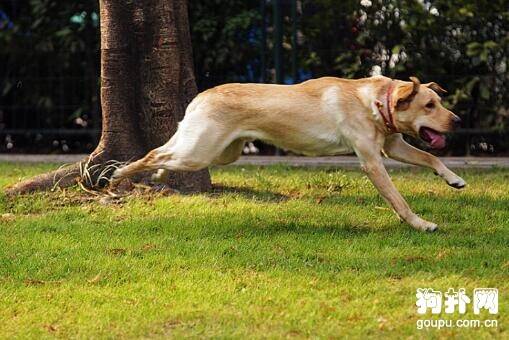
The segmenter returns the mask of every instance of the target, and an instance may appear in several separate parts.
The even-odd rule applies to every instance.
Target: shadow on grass
[[[277,203],[286,201],[290,199],[289,196],[274,192],[266,190],[258,190],[246,187],[239,187],[220,185],[214,184],[212,190],[208,194],[209,197],[214,198],[219,198],[223,194],[235,194],[240,196],[246,199],[252,199],[260,201],[273,202]]]
[[[509,241],[503,233],[507,226],[500,226],[497,232],[485,233],[482,228],[476,231],[471,229],[467,231],[455,230],[430,234],[416,231],[407,225],[395,221],[377,227],[350,220],[326,222],[315,218],[310,220],[291,215],[281,219],[276,215],[241,216],[233,211],[221,215],[221,222],[214,224],[209,223],[218,215],[201,214],[188,221],[188,226],[177,222],[178,228],[166,226],[176,221],[161,219],[139,219],[139,228],[159,226],[144,236],[155,239],[171,234],[171,242],[166,245],[181,255],[180,260],[194,264],[192,258],[200,258],[200,262],[228,270],[235,268],[262,272],[280,270],[293,274],[313,274],[320,273],[333,276],[345,272],[399,280],[420,273],[442,276],[457,275],[475,278],[488,274],[493,277],[502,275],[500,270],[506,261],[505,246]]]
[[[387,220],[379,220],[364,214],[359,217],[354,214],[333,219],[316,213],[309,214],[298,206],[287,206],[271,212],[267,203],[283,201],[289,197],[272,192],[230,187],[222,187],[210,196],[220,198],[222,193],[234,193],[250,199],[258,200],[253,208],[242,211],[226,208],[217,211],[212,207],[191,207],[188,212],[158,216],[142,214],[135,215],[120,224],[111,224],[106,220],[81,230],[81,223],[73,211],[55,227],[54,216],[50,216],[26,229],[33,222],[27,221],[21,231],[30,231],[30,237],[37,241],[40,237],[62,239],[70,236],[69,243],[63,243],[57,252],[43,250],[44,257],[51,258],[56,252],[62,257],[77,257],[75,248],[68,248],[70,244],[86,244],[91,239],[98,240],[83,250],[88,263],[77,261],[71,271],[79,274],[81,267],[94,262],[98,249],[123,267],[127,264],[143,267],[146,263],[140,261],[155,261],[167,267],[212,268],[219,270],[242,270],[263,272],[280,271],[293,275],[323,275],[337,281],[343,273],[351,276],[366,275],[373,278],[399,280],[424,273],[433,277],[459,275],[476,279],[483,275],[498,279],[501,275],[500,267],[507,261],[505,254],[509,221],[501,224],[495,232],[486,233],[482,227],[469,226],[468,230],[451,229],[445,232],[426,234],[415,231],[392,216]],[[464,195],[455,197],[436,197],[442,206],[435,207],[443,219],[455,218],[448,213],[465,209],[466,220],[473,209],[499,214],[498,219],[506,214],[509,198],[502,197],[498,199]],[[348,209],[359,208],[358,195],[336,195],[340,203],[329,203]],[[411,198],[417,208],[433,211],[432,204],[422,205],[430,200],[428,195],[420,194]],[[360,209],[371,209],[373,214],[390,213],[373,209],[375,205],[371,202]],[[28,270],[31,277],[38,277],[36,270],[44,261]],[[360,195],[366,202],[378,196],[374,195]],[[20,265],[13,260],[7,259],[12,269]],[[24,261],[29,262],[31,256],[28,252]],[[148,251],[138,250],[148,245]],[[373,225],[382,221],[383,225]],[[62,276],[68,275],[69,269]]]
[[[315,198],[310,196],[300,200],[305,204],[300,212],[299,207],[283,205],[274,212],[270,212],[271,207],[264,206],[267,202],[275,204],[288,202],[294,198],[274,192],[256,190],[244,187],[216,186],[208,196],[212,199],[221,199],[221,194],[236,194],[247,200],[252,200],[254,208],[246,208],[246,215],[239,211],[224,209],[219,215],[213,210],[205,209],[184,222],[193,227],[198,227],[200,231],[196,236],[207,238],[219,233],[218,238],[233,237],[239,232],[256,237],[260,235],[271,236],[282,234],[309,235],[323,235],[338,239],[367,236],[376,234],[390,237],[403,234],[407,235],[426,235],[426,233],[415,231],[408,225],[399,221],[379,196],[375,193],[369,195],[333,194],[317,203]],[[422,217],[437,223],[442,227],[436,235],[458,234],[462,230],[469,235],[483,234],[483,227],[494,227],[498,229],[509,226],[509,219],[504,222],[500,215],[509,214],[509,197],[494,198],[485,196],[468,195],[454,196],[443,196],[421,193],[408,198],[409,205]],[[327,208],[330,215],[330,207],[338,207],[338,212],[361,210],[358,217],[353,214],[339,214],[337,219],[332,218],[326,219],[323,215],[307,214],[313,206]],[[377,215],[388,217],[388,221],[379,226],[373,225]],[[489,225],[488,216],[494,216],[497,225]],[[165,217],[151,221],[157,224],[164,223]],[[463,224],[462,229],[447,227],[455,224]],[[146,219],[138,221],[142,224],[152,222]],[[470,218],[480,225],[474,225],[468,222]],[[213,229],[208,225],[216,225]],[[480,215],[486,219],[480,219]],[[162,233],[164,228],[159,229]]]
[[[252,200],[255,202],[266,202],[279,203],[286,202],[290,200],[309,199],[315,201],[317,206],[322,205],[344,207],[346,208],[364,206],[368,209],[372,209],[375,204],[390,210],[388,206],[377,192],[367,195],[355,195],[347,193],[341,193],[335,192],[320,196],[308,195],[300,197],[293,197],[268,190],[258,190],[247,187],[239,187],[218,185],[214,185],[213,189],[207,196],[213,199],[221,198],[221,194],[236,194],[247,200]],[[502,211],[503,212],[509,211],[509,196],[505,197],[499,197],[495,199],[491,197],[464,193],[457,195],[453,193],[447,196],[427,193],[407,194],[406,193],[405,198],[411,207],[420,208],[432,213],[434,209],[439,212],[443,212],[444,207],[456,211],[459,209],[487,209],[486,212]],[[469,214],[468,210],[464,213]]]

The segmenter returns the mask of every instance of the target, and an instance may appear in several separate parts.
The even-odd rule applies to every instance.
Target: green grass
[[[78,337],[153,338],[190,336],[195,337],[405,337],[508,337],[509,239],[509,170],[459,171],[470,185],[463,191],[456,191],[428,172],[413,170],[391,172],[394,181],[413,209],[423,217],[439,224],[441,231],[431,234],[418,232],[399,222],[361,172],[329,169],[299,169],[275,166],[271,167],[229,167],[212,170],[213,182],[222,189],[210,194],[131,198],[119,205],[102,205],[95,201],[84,201],[81,193],[74,189],[58,193],[42,193],[11,199],[1,198],[0,249],[0,338]],[[480,319],[498,319],[498,328],[416,330],[416,319],[437,319],[429,314],[424,317],[416,315],[415,292],[418,287],[429,287],[439,290],[466,288],[469,296],[475,287],[497,287],[500,292],[499,315],[481,314]],[[0,187],[54,167],[49,165],[28,166],[1,163]],[[470,304],[465,315],[440,316],[447,319],[477,319]]]

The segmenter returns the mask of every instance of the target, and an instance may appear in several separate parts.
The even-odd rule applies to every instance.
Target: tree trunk
[[[178,122],[182,119],[187,106],[197,93],[194,75],[187,8],[187,0],[138,0],[134,1],[100,0],[101,38],[101,78],[102,134],[99,144],[88,160],[87,165],[95,177],[113,160],[123,162],[139,159],[152,149],[166,143],[176,130]],[[211,187],[208,169],[193,173],[172,173],[168,185],[173,188],[185,191],[205,191]],[[8,193],[21,193],[49,187],[48,183],[41,183],[40,188],[32,182],[19,184],[9,189]],[[67,179],[76,177],[80,174],[73,168],[74,172],[65,172]],[[146,181],[147,176],[141,176],[137,180]],[[71,181],[67,180],[62,183],[68,185]]]

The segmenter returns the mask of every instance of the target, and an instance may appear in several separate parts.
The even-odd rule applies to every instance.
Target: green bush
[[[509,16],[507,1],[441,0],[351,0],[347,1],[325,0],[298,0],[298,66],[301,79],[326,75],[346,77],[364,77],[377,72],[391,77],[404,79],[414,74],[423,81],[437,81],[450,91],[444,99],[448,106],[463,117],[467,128],[492,130],[507,133],[509,126],[509,98],[506,89],[508,84]],[[24,2],[13,1],[1,3],[0,8],[10,19],[0,18],[0,113],[0,123],[9,128],[9,109],[21,103],[34,115],[26,124],[38,124],[46,128],[75,127],[76,118],[82,118],[91,126],[100,127],[98,90],[99,54],[98,1],[60,2],[49,0],[31,0]],[[261,29],[260,0],[196,0],[189,3],[197,81],[201,90],[221,83],[237,81],[256,81],[260,80]],[[282,1],[285,31],[284,43],[285,69],[289,72],[291,45],[289,1]],[[271,76],[272,50],[271,3],[267,2],[268,39],[267,44],[267,74]],[[499,145],[509,150],[509,140],[499,140]]]

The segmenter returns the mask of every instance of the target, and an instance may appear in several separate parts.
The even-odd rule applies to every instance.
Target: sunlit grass
[[[469,185],[465,191],[456,191],[431,174],[415,170],[396,171],[391,174],[397,186],[416,212],[440,226],[440,232],[432,234],[420,233],[400,223],[361,172],[332,169],[300,169],[274,166],[270,167],[229,167],[212,170],[216,192],[188,196],[134,197],[118,205],[104,205],[84,199],[83,194],[74,189],[58,193],[40,194],[1,200],[0,241],[0,337],[38,338],[42,336],[75,337],[294,337],[389,336],[393,337],[450,336],[507,336],[508,312],[509,174],[507,170],[461,171]],[[497,318],[498,328],[427,330],[416,330],[415,289],[428,286],[440,290],[466,288],[469,294],[475,287],[495,287],[500,289],[500,313],[496,316],[482,314],[480,319]],[[4,186],[24,177],[50,169],[51,165],[25,166],[2,163],[0,185]],[[470,308],[465,316],[454,314],[452,318],[477,319]]]

